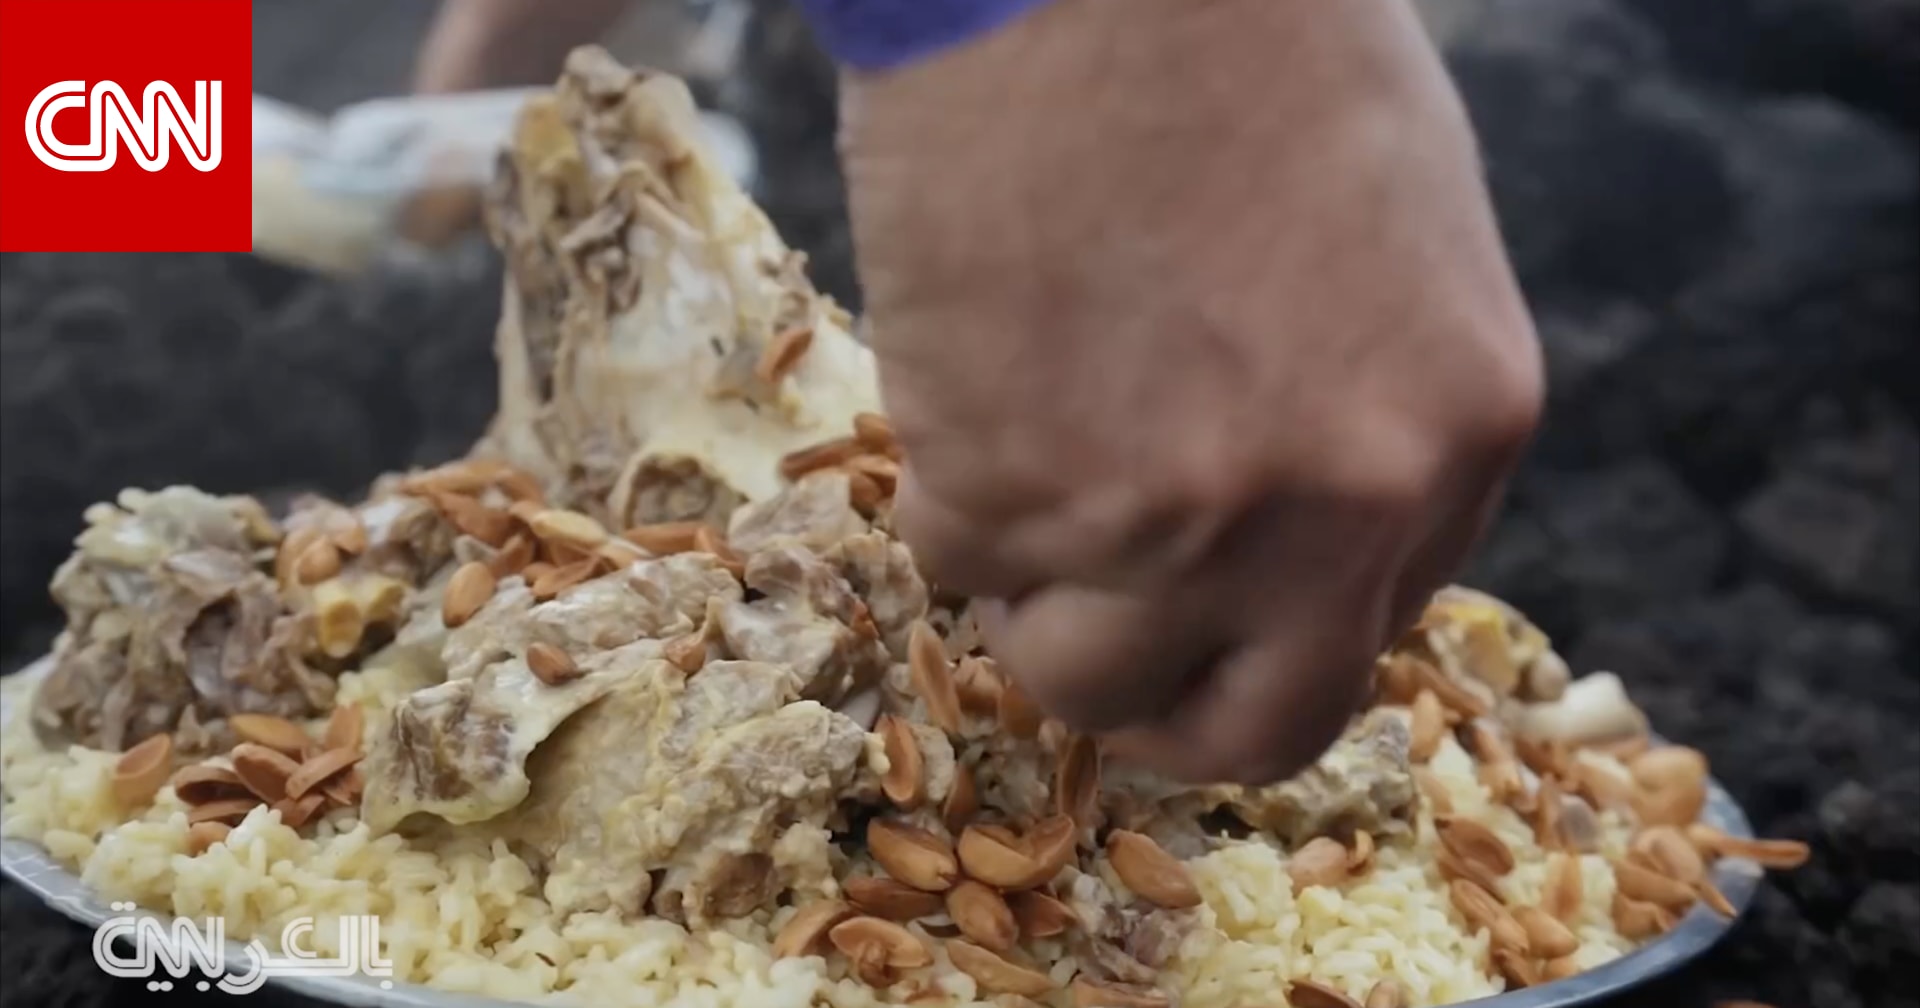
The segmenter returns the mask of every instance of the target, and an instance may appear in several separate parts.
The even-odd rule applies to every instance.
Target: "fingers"
[[[917,566],[944,590],[987,598],[1017,598],[1039,583],[1038,575],[1020,561],[1006,543],[1006,537],[985,529],[925,490],[910,464],[901,474],[894,499],[893,524],[896,535],[912,550]]]
[[[1002,667],[1049,714],[1084,732],[1101,732],[1155,718],[1180,698],[1194,674],[1210,666],[1218,653],[1198,633],[1196,621],[1184,619],[1168,605],[1134,596],[1054,583],[1031,594],[983,623],[991,650]]]
[[[1306,638],[1283,633],[1235,653],[1215,669],[1165,720],[1152,727],[1127,730],[1110,737],[1109,746],[1116,756],[1188,782],[1226,782],[1260,785],[1288,779],[1318,759],[1339,737],[1366,697],[1371,655],[1356,656],[1337,635],[1319,631]]]

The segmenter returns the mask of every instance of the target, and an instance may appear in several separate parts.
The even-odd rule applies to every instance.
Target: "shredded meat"
[[[796,695],[834,705],[850,692],[878,682],[888,664],[888,653],[878,641],[854,628],[862,603],[836,569],[798,544],[796,538],[751,555],[744,576],[748,587],[764,596],[751,602],[733,602],[719,611],[721,629],[730,652],[741,659],[774,663],[789,669]]]

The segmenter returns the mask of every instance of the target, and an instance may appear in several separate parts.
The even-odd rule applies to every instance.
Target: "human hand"
[[[1156,768],[1186,779],[1262,782],[1287,777],[1323,753],[1367,695],[1372,661],[1465,557],[1537,421],[1543,385],[1538,347],[1493,222],[1465,115],[1411,8],[1399,0],[1056,0],[993,34],[899,70],[849,74],[843,85],[843,145],[863,287],[889,412],[909,456],[895,526],[943,586],[1005,601],[987,636],[1001,664],[1049,712]]]

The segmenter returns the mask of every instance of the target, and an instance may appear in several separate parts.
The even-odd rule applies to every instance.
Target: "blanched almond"
[[[298,830],[304,827],[320,812],[326,801],[325,795],[315,790],[298,799],[287,798],[271,803],[273,809],[279,813],[283,824],[292,829]]]
[[[1288,983],[1287,998],[1293,1008],[1363,1008],[1360,1004],[1336,987],[1308,979],[1296,979]]]
[[[946,894],[945,905],[949,916],[964,935],[976,944],[996,952],[1005,952],[1015,945],[1019,937],[1019,925],[1008,902],[995,889],[968,878],[959,882]]]
[[[286,797],[296,799],[303,797],[307,792],[328,779],[356,764],[363,757],[360,752],[342,749],[328,749],[302,763],[298,769],[286,780]]]
[[[1548,858],[1541,907],[1545,912],[1564,923],[1571,925],[1576,921],[1584,902],[1584,881],[1579,858],[1564,852],[1554,852]]]
[[[944,904],[940,894],[919,890],[891,878],[879,877],[853,877],[843,882],[843,890],[848,900],[863,913],[889,920],[905,922],[935,915],[941,912]]]
[[[1108,836],[1107,854],[1114,871],[1130,891],[1166,909],[1184,909],[1199,905],[1201,897],[1186,866],[1146,835],[1128,830],[1116,830]]]
[[[1672,826],[1655,826],[1643,830],[1632,839],[1629,849],[1634,854],[1645,859],[1648,867],[1680,882],[1691,885],[1697,883],[1706,877],[1705,861],[1679,828]]]
[[[133,808],[149,804],[172,773],[173,742],[170,734],[160,733],[151,736],[122,753],[115,763],[110,782],[111,792],[122,807]]]
[[[1435,823],[1441,843],[1463,859],[1477,863],[1495,877],[1507,875],[1515,866],[1515,859],[1510,849],[1490,828],[1474,820],[1456,817],[1437,817]]]
[[[1616,892],[1612,900],[1611,915],[1615,926],[1622,936],[1632,940],[1640,940],[1653,937],[1670,930],[1675,922],[1668,912],[1656,904],[1632,899]]]
[[[942,822],[951,833],[958,834],[979,811],[978,793],[973,771],[963,764],[955,766],[954,778],[942,806]]]
[[[476,560],[467,562],[457,569],[448,582],[442,600],[442,618],[444,625],[451,629],[463,625],[491,599],[497,589],[497,579],[485,563]]]
[[[188,810],[187,819],[189,825],[205,822],[220,822],[235,826],[254,809],[262,804],[257,798],[248,797],[244,798],[220,799],[193,806]]]
[[[1060,935],[1079,922],[1077,916],[1068,905],[1043,890],[1033,889],[1013,893],[1009,898],[1009,903],[1019,924],[1023,936],[1029,939],[1044,939]]]
[[[756,378],[767,384],[778,384],[796,367],[813,343],[813,330],[811,326],[795,326],[783,330],[773,336],[764,347],[756,363],[754,371]]]
[[[831,440],[792,452],[782,457],[778,464],[780,475],[788,481],[796,481],[810,473],[840,465],[863,451],[860,445],[852,436]]]
[[[955,686],[962,708],[975,715],[987,717],[997,716],[1003,683],[991,659],[977,656],[968,656],[960,659],[955,671]]]
[[[1395,980],[1384,979],[1377,982],[1368,993],[1363,1008],[1408,1008],[1408,1000],[1405,991]]]
[[[1444,710],[1438,697],[1431,689],[1421,688],[1414,698],[1411,708],[1409,758],[1416,763],[1426,763],[1435,755],[1444,739],[1446,727]]]
[[[1492,893],[1476,884],[1465,880],[1456,880],[1448,884],[1450,901],[1472,928],[1488,930],[1493,947],[1510,948],[1524,954],[1530,949],[1527,933]]]
[[[1736,858],[1751,861],[1763,868],[1774,870],[1792,870],[1805,864],[1810,857],[1810,846],[1798,840],[1738,838],[1721,833],[1712,840],[1713,848],[1719,856]]]
[[[889,766],[881,781],[882,791],[895,805],[911,811],[926,800],[926,779],[923,755],[907,722],[891,714],[882,714],[875,725],[876,733],[880,736]]]
[[[1042,997],[1054,990],[1055,985],[1051,978],[1039,970],[1012,962],[988,950],[963,940],[953,939],[946,943],[946,951],[955,968],[973,978],[985,992],[996,994],[1007,994],[1033,998]]]
[[[323,732],[323,740],[327,748],[358,750],[362,748],[364,729],[364,712],[358,703],[345,702],[338,705],[333,709]]]
[[[1517,990],[1537,986],[1541,983],[1540,975],[1533,962],[1523,951],[1506,946],[1494,946],[1490,953],[1495,970],[1505,980],[1509,990]]]
[[[1336,887],[1346,882],[1349,876],[1350,852],[1337,841],[1327,837],[1316,837],[1287,857],[1286,868],[1296,894],[1313,886]]]
[[[514,533],[486,562],[488,569],[498,580],[521,573],[536,558],[536,547],[533,539],[527,532]]]
[[[1442,877],[1448,881],[1461,880],[1469,882],[1491,893],[1499,894],[1499,879],[1478,862],[1465,859],[1451,849],[1441,845],[1434,854],[1436,866]]]
[[[241,713],[228,716],[228,725],[238,739],[259,744],[297,758],[311,741],[304,728],[285,718],[268,714]]]
[[[1541,971],[1543,980],[1547,982],[1555,982],[1569,978],[1582,972],[1573,956],[1569,955],[1552,959],[1545,962]]]
[[[589,516],[576,511],[550,508],[534,513],[528,521],[528,526],[535,536],[549,543],[562,543],[584,550],[592,550],[608,538],[608,533],[601,524]]]
[[[1731,919],[1738,917],[1738,911],[1722,891],[1711,881],[1703,878],[1694,885],[1700,899],[1710,910],[1724,918]]]
[[[852,916],[855,910],[846,903],[836,900],[820,900],[801,907],[780,930],[773,943],[773,952],[776,958],[791,958],[815,954],[832,927]]]
[[[537,601],[546,601],[552,599],[568,589],[591,579],[597,571],[597,558],[589,558],[567,562],[544,573],[530,585],[530,591]]]
[[[333,577],[341,571],[341,555],[339,549],[331,539],[320,538],[312,541],[304,548],[293,564],[294,579],[301,585],[313,585]]]
[[[849,502],[853,509],[863,516],[872,517],[882,502],[888,495],[878,481],[867,473],[843,466],[840,470],[847,478],[849,489]]]
[[[458,531],[490,546],[498,548],[504,544],[513,532],[513,519],[509,513],[482,504],[470,497],[458,494],[439,493],[429,496],[434,506]]]
[[[695,535],[706,523],[698,521],[675,521],[632,527],[621,533],[620,537],[658,558],[688,552],[694,549]]]
[[[242,743],[235,746],[230,755],[234,773],[251,794],[270,804],[286,798],[286,783],[298,771],[300,764],[292,758],[277,750],[255,743]]]
[[[187,832],[187,850],[190,855],[196,857],[204,853],[214,845],[225,841],[231,832],[231,827],[224,822],[202,821],[189,826]]]
[[[169,782],[179,800],[189,805],[197,805],[224,798],[241,798],[249,794],[248,788],[232,770],[206,763],[183,766]]]
[[[960,878],[960,863],[951,845],[933,833],[905,824],[883,819],[875,819],[869,822],[867,833],[868,848],[874,858],[893,878],[914,888],[929,892],[944,892]],[[960,844],[964,851],[966,841],[964,835]]]
[[[1097,743],[1091,736],[1074,734],[1057,762],[1053,784],[1054,812],[1069,816],[1083,828],[1090,827],[1097,808],[1100,780],[1100,757]]]
[[[1169,995],[1154,987],[1137,984],[1097,980],[1083,973],[1075,978],[1069,986],[1069,991],[1074,1008],[1171,1008],[1173,1002]]]
[[[1683,826],[1696,820],[1704,809],[1707,799],[1708,766],[1705,757],[1696,750],[1679,746],[1661,746],[1634,757],[1629,766],[1631,777],[1638,790],[1632,797],[1632,806],[1643,824]]]
[[[828,940],[850,958],[859,959],[863,950],[877,948],[884,951],[884,964],[891,969],[912,969],[931,965],[933,958],[931,950],[915,935],[899,924],[873,917],[852,917],[833,925],[828,931]]]
[[[857,444],[864,450],[885,455],[894,451],[897,446],[894,430],[890,422],[884,415],[865,411],[854,414],[853,423],[854,437]]]
[[[1537,907],[1523,905],[1512,908],[1511,913],[1527,933],[1530,953],[1535,957],[1550,959],[1570,955],[1578,949],[1580,944],[1574,933],[1557,919]]]
[[[950,735],[959,735],[962,726],[961,707],[952,674],[942,642],[933,626],[924,620],[916,620],[911,627],[909,639],[909,666],[916,690],[927,707],[930,719]]]
[[[1694,890],[1687,884],[1627,861],[1614,861],[1611,865],[1616,881],[1616,890],[1627,898],[1652,903],[1671,910],[1689,907],[1697,899]]]
[[[1513,749],[1518,759],[1537,775],[1561,777],[1568,773],[1572,755],[1563,740],[1547,739],[1529,736],[1516,736],[1513,740]]]
[[[568,653],[555,645],[545,642],[535,642],[527,646],[525,658],[530,672],[546,686],[560,686],[579,678],[583,672]]]

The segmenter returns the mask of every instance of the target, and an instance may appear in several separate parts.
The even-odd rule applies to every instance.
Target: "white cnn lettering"
[[[114,167],[123,143],[141,168],[152,173],[166,168],[175,145],[191,167],[204,173],[215,169],[221,161],[221,81],[194,81],[194,114],[169,83],[157,81],[146,85],[141,106],[137,109],[117,82],[98,81],[89,89],[83,80],[59,81],[42,90],[29,105],[25,122],[26,139],[35,156],[47,166],[63,172],[100,172]],[[56,139],[52,122],[61,111],[86,109],[89,128],[84,143],[67,143]]]

